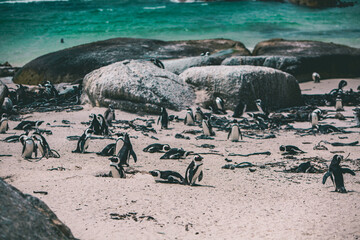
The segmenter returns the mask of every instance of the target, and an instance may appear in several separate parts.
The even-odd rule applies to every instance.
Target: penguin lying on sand
[[[184,178],[178,172],[172,171],[165,171],[155,170],[149,172],[155,179],[156,182],[171,183],[177,183],[181,184],[184,182]]]
[[[167,144],[153,143],[155,144],[151,144],[142,150],[145,152],[147,152],[151,153],[167,151],[171,149],[169,145]]]
[[[306,153],[297,147],[292,145],[281,145],[279,149],[280,149],[281,152],[283,152],[282,155],[295,155],[303,153]]]
[[[355,175],[355,173],[351,170],[347,168],[342,168],[339,163],[343,160],[343,156],[339,155],[334,155],[330,165],[329,168],[328,172],[325,173],[322,183],[325,184],[326,181],[329,176],[334,184],[335,184],[335,190],[336,192],[345,193],[347,192],[344,186],[344,182],[343,175],[345,173],[350,173],[351,175]]]
[[[190,153],[181,148],[172,148],[162,156],[161,155],[160,159],[177,159],[186,158]]]

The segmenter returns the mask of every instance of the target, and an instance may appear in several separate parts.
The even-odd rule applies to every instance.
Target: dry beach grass
[[[45,120],[41,127],[52,131],[53,135],[45,136],[51,147],[61,153],[61,158],[43,159],[37,162],[30,162],[21,158],[21,144],[0,142],[0,148],[3,153],[14,155],[10,157],[0,157],[0,176],[23,192],[34,195],[43,200],[72,231],[75,237],[82,239],[356,239],[360,238],[360,175],[360,147],[335,147],[327,144],[329,151],[312,149],[321,140],[332,142],[351,142],[359,140],[360,128],[350,128],[356,133],[300,136],[291,131],[282,130],[275,132],[276,139],[254,139],[245,137],[241,142],[226,141],[227,133],[217,131],[215,140],[195,140],[195,135],[185,134],[190,140],[174,138],[175,134],[192,129],[201,130],[196,126],[186,126],[181,122],[171,122],[169,130],[161,130],[159,125],[153,125],[158,132],[144,136],[140,131],[118,129],[114,131],[129,132],[138,160],[137,164],[130,160],[130,166],[142,172],[134,174],[128,174],[126,179],[117,179],[95,176],[108,172],[110,162],[107,157],[102,157],[94,154],[115,140],[91,140],[87,154],[75,154],[76,142],[65,140],[68,135],[81,135],[86,126],[80,123],[89,120],[90,113],[103,114],[105,109],[85,106],[83,111],[72,112],[32,113],[28,120]],[[167,143],[172,147],[181,147],[186,150],[201,153],[211,151],[199,146],[205,143],[215,145],[214,149],[225,156],[213,155],[204,155],[204,177],[201,186],[191,186],[155,183],[153,177],[145,172],[156,169],[177,171],[183,175],[192,157],[180,160],[160,160],[161,153],[145,153],[141,149],[154,142]],[[281,171],[307,161],[300,159],[317,157],[325,159],[328,166],[333,155],[332,151],[343,151],[342,155],[350,157],[341,164],[357,171],[357,176],[345,175],[345,187],[349,192],[345,194],[336,193],[329,179],[324,186],[321,182],[324,173],[286,173]],[[326,93],[337,86],[338,79],[322,80],[320,84],[310,82],[300,84],[305,93]],[[307,153],[297,156],[297,160],[284,158],[279,151],[279,146],[288,144],[296,145]],[[246,161],[265,168],[252,167],[257,171],[251,172],[248,167],[231,170],[220,168],[227,163],[225,157],[229,158],[238,163]],[[131,120],[138,117],[157,120],[157,116],[149,115],[141,116],[116,110],[116,119]],[[348,118],[344,121],[331,118],[321,121],[339,126],[355,126],[354,118]],[[248,157],[228,156],[229,153],[245,153],[271,151],[272,155],[257,155]],[[349,84],[345,89],[351,88],[356,89],[360,83],[360,79],[347,79]],[[11,129],[18,123],[10,122],[10,130],[0,138],[23,132]],[[59,124],[65,119],[71,122],[70,127],[50,127]],[[345,107],[344,116],[353,116],[351,107]],[[295,123],[295,127],[310,128],[310,123]],[[184,118],[186,111],[178,112],[168,112]],[[36,194],[32,191],[47,191],[47,195]],[[154,140],[150,136],[154,136],[160,140]]]

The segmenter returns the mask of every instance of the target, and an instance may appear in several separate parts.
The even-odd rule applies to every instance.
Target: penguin
[[[39,150],[41,154],[40,159],[44,157],[44,155],[47,159],[49,156],[50,150],[51,150],[49,145],[45,138],[39,132],[35,132],[32,136],[33,139],[36,144],[36,149],[40,149]],[[37,158],[37,152],[36,150],[35,155]]]
[[[347,86],[347,81],[343,80],[341,80],[338,85],[338,89],[340,90],[341,89],[342,91],[343,87]]]
[[[120,159],[120,165],[124,165],[129,166],[129,161],[131,155],[135,163],[137,162],[137,157],[133,149],[132,144],[131,144],[129,135],[126,132],[125,135],[123,139],[124,144],[123,145],[119,152],[116,156]]]
[[[268,117],[269,113],[269,111],[267,107],[263,102],[261,99],[257,99],[255,102],[258,109],[263,115],[264,113],[265,119]]]
[[[356,122],[356,126],[360,126],[360,109],[358,108],[353,109],[354,113],[353,111],[354,114],[354,117]]]
[[[204,53],[204,52],[199,55],[201,56],[209,56],[210,54],[211,53],[207,51],[207,52]]]
[[[240,118],[246,111],[247,106],[244,101],[241,100],[236,107],[235,106],[234,112],[232,116],[234,118]]]
[[[93,134],[97,135],[101,135],[101,125],[98,118],[97,118],[96,114],[91,114],[89,117],[91,118],[90,122],[90,126],[89,128],[93,130]]]
[[[37,128],[45,121],[33,121],[25,120],[23,121],[22,121],[13,129],[18,130],[25,130],[25,127],[30,128],[28,129]]]
[[[88,147],[90,141],[91,133],[93,133],[93,130],[89,128],[87,128],[79,139],[77,143],[77,146],[76,150],[72,151],[74,153],[84,153]]]
[[[153,143],[155,144],[151,144],[142,150],[144,151],[142,152],[147,152],[151,153],[167,151],[171,149],[169,145],[167,144]]]
[[[191,126],[195,125],[195,122],[192,110],[191,108],[188,108],[187,111],[184,121],[185,125],[187,125]]]
[[[161,124],[161,129],[168,129],[168,123],[169,121],[168,114],[165,108],[163,106],[161,109],[161,114],[158,119],[157,123],[158,125],[160,121]]]
[[[112,144],[108,144],[101,152],[97,152],[96,154],[102,156],[113,156],[115,152],[115,149],[116,143],[110,143]]]
[[[204,158],[199,155],[196,155],[193,160],[189,165],[186,170],[185,179],[185,184],[193,186],[198,179],[199,183],[202,179],[203,177],[203,170],[202,172],[203,164],[202,159]]]
[[[0,133],[6,133],[7,130],[9,130],[8,120],[7,115],[6,113],[3,113],[0,121]]]
[[[221,97],[216,97],[216,98],[215,100],[217,109],[224,114],[226,114],[226,112],[223,99],[219,98]]]
[[[208,136],[215,136],[215,133],[212,128],[211,124],[208,120],[204,119],[203,118],[202,123],[203,135]]]
[[[53,97],[57,98],[58,96],[58,92],[54,86],[50,81],[46,81],[44,85],[45,89],[45,92],[50,98]]]
[[[165,69],[164,65],[159,59],[155,58],[151,58],[150,61],[156,65],[158,67],[162,69]]]
[[[344,111],[342,100],[341,94],[338,94],[335,101],[335,110],[338,111]]]
[[[184,182],[184,178],[178,172],[172,171],[165,171],[155,170],[153,171],[149,171],[150,174],[154,177],[156,182],[169,183],[176,183],[181,184]]]
[[[107,136],[109,135],[109,131],[108,126],[105,119],[103,115],[99,114],[98,113],[97,119],[98,117],[98,121],[100,125],[100,135]]]
[[[2,112],[5,113],[10,114],[13,110],[13,104],[12,100],[8,97],[5,97],[2,104],[1,109]]]
[[[312,80],[313,78],[314,83],[320,83],[320,75],[316,72],[315,71],[312,75]]]
[[[120,158],[118,157],[113,157],[108,160],[111,160],[110,167],[110,175],[114,178],[126,178],[126,175],[123,167],[120,163]]]
[[[321,117],[321,110],[319,109],[315,109],[309,116],[310,121],[312,126],[312,128],[316,128],[318,126],[320,115]]]
[[[239,137],[240,137],[242,141],[242,135],[241,130],[236,120],[234,120],[232,126],[231,124],[231,129],[228,134],[228,137],[226,137],[232,141],[232,142],[236,142],[239,141]]]
[[[282,153],[283,151],[283,155],[286,154],[295,155],[303,153],[306,153],[297,147],[292,145],[281,145],[279,148]]]
[[[22,134],[19,139],[23,146],[22,153],[22,157],[25,159],[31,159],[32,157],[32,155],[35,150],[35,144],[32,138],[26,135],[27,134]]]
[[[114,151],[114,155],[117,156],[119,153],[124,144],[124,138],[125,137],[121,136],[116,140]]]
[[[160,159],[175,159],[186,158],[190,153],[181,148],[172,148],[162,156],[161,155]]]
[[[112,127],[112,121],[116,120],[115,119],[115,112],[113,108],[113,105],[111,104],[110,103],[107,109],[104,114],[104,117],[108,126]]]
[[[345,173],[349,173],[354,176],[355,174],[353,171],[347,168],[343,168],[339,165],[342,160],[343,160],[343,156],[341,155],[334,155],[328,170],[323,177],[322,183],[325,184],[326,181],[329,176],[335,185],[335,190],[336,192],[345,193],[347,192],[344,186],[344,182],[343,175]]]
[[[201,107],[197,107],[196,109],[195,116],[195,121],[199,122],[203,122],[202,121],[205,117],[205,116],[201,109],[199,108]]]

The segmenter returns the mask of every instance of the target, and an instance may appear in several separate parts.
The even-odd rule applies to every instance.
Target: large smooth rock
[[[46,204],[39,199],[28,194],[24,194],[15,188],[5,182],[0,177],[0,239],[35,239],[39,240],[60,239],[75,239],[68,227],[62,223]]]
[[[222,39],[199,40],[177,41],[164,41],[148,39],[120,38],[113,39],[105,40],[77,46],[44,55],[37,58],[28,63],[19,70],[14,77],[14,83],[31,84],[38,84],[44,81],[50,81],[54,83],[68,82],[72,83],[79,79],[81,79],[88,73],[99,68],[116,62],[128,59],[147,59],[154,58],[165,59],[198,56],[204,52],[208,52],[213,53],[225,49],[234,49],[234,54],[247,55],[251,55],[242,43],[230,40]]]
[[[183,72],[180,76],[183,80],[195,87],[198,92],[201,92],[201,96],[196,100],[205,107],[209,106],[217,96],[223,97],[227,109],[234,110],[235,106],[239,103],[240,99],[246,102],[250,110],[255,109],[254,100],[261,99],[269,106],[273,109],[295,106],[302,104],[301,92],[297,80],[291,75],[281,71],[272,68],[249,66],[213,66],[209,67],[197,67],[191,68]]]
[[[360,49],[338,44],[313,41],[301,41],[277,39],[274,39],[258,43],[253,50],[253,56],[263,56],[260,58],[245,58],[245,62],[248,64],[255,62],[262,66],[266,66],[262,63],[268,63],[274,66],[287,65],[291,66],[291,69],[283,68],[284,71],[292,73],[300,81],[310,81],[313,72],[318,72],[322,78],[355,77],[360,76]],[[273,58],[263,57],[264,56],[274,56]],[[282,58],[278,56],[287,56]]]
[[[83,82],[83,102],[89,102],[94,106],[107,106],[111,103],[117,108],[125,111],[132,112],[160,113],[160,107],[176,110],[181,110],[186,106],[192,104],[195,98],[195,92],[176,75],[166,70],[159,68],[149,61],[133,60],[126,60],[124,61],[115,63],[96,70],[86,75]]]

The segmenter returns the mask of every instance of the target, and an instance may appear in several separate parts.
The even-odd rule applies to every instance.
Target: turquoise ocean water
[[[112,0],[106,1],[92,0],[0,0],[0,63],[7,61],[16,66],[21,66],[33,59],[44,54],[77,45],[117,37],[148,38],[166,40],[178,40],[220,38],[226,38],[241,41],[251,50],[257,42],[271,38],[302,39],[317,40],[338,43],[360,48],[360,3],[347,8],[311,9],[283,3],[271,2],[242,1],[234,2],[207,2],[179,3],[169,0]],[[66,42],[60,43],[61,37]]]

